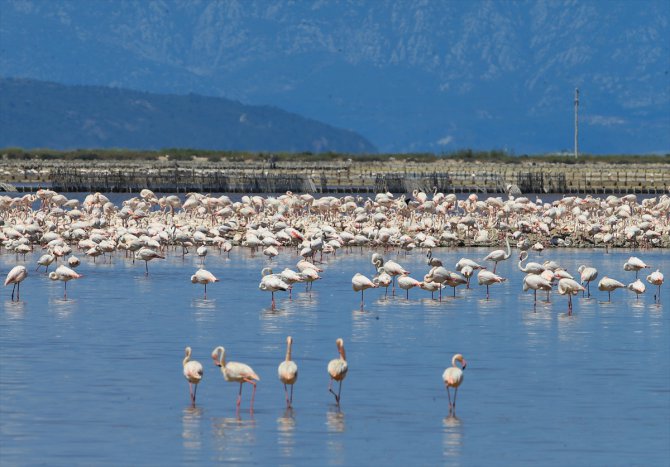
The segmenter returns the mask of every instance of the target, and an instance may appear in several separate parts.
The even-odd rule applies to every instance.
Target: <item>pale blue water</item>
[[[33,271],[41,250],[25,257],[30,273],[21,288],[22,302],[10,303],[10,286],[2,289],[0,321],[0,462],[4,465],[209,465],[220,463],[268,465],[668,465],[670,457],[670,291],[666,281],[660,304],[653,304],[653,286],[637,301],[629,290],[614,291],[611,303],[602,303],[608,297],[594,286],[592,300],[575,297],[573,316],[567,316],[567,298],[552,292],[551,304],[539,303],[534,312],[531,293],[521,293],[522,275],[512,260],[500,263],[497,272],[510,280],[492,287],[488,302],[483,287],[459,288],[454,300],[449,288],[442,303],[430,299],[430,293],[411,289],[409,302],[402,296],[383,300],[383,291],[367,290],[365,312],[359,311],[359,295],[351,290],[351,278],[356,271],[372,276],[371,251],[339,252],[336,258],[329,258],[310,295],[298,284],[291,302],[286,294],[277,294],[278,310],[270,310],[270,295],[257,289],[266,258],[236,248],[228,258],[210,250],[205,266],[223,281],[208,287],[208,300],[202,299],[203,287],[189,282],[198,260],[176,256],[150,262],[150,275],[145,278],[143,262],[134,264],[117,254],[111,265],[86,259],[79,269],[86,277],[68,284],[68,301],[62,301],[63,286]],[[590,262],[603,274],[629,283],[635,274],[623,271],[623,262],[633,254],[670,275],[670,251],[617,251],[552,249],[531,260],[555,259],[577,277],[577,265]],[[250,388],[245,385],[239,419],[234,408],[239,385],[225,382],[209,356],[216,345],[226,346],[228,359],[250,364],[260,376],[253,416],[249,412]],[[285,337],[294,336],[293,356],[300,368],[292,414],[285,411],[283,388],[277,379],[277,366],[285,355]],[[457,418],[448,418],[447,396],[440,376],[456,352],[463,354],[469,363],[458,395]],[[343,384],[341,412],[328,392],[327,362],[337,356],[335,338],[344,338],[350,370]],[[193,347],[193,357],[206,365],[195,410],[191,406],[181,364],[185,345]],[[433,253],[451,267],[463,255],[480,261],[489,250],[439,249]],[[391,256],[420,279],[428,270],[422,252]],[[276,272],[297,262],[294,252],[283,250],[274,265]],[[14,255],[0,254],[2,275],[18,262]]]

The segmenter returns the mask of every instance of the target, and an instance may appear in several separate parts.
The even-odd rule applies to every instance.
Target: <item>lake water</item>
[[[21,302],[10,302],[10,287],[2,289],[0,324],[0,460],[3,465],[211,465],[215,463],[277,465],[668,465],[670,454],[670,291],[666,281],[658,304],[651,285],[638,301],[629,290],[617,290],[607,304],[607,294],[592,287],[592,299],[575,296],[573,315],[567,316],[567,298],[552,292],[551,301],[533,306],[532,293],[521,292],[522,275],[513,260],[500,263],[497,272],[509,281],[491,288],[491,300],[485,300],[485,287],[459,288],[454,299],[449,287],[441,304],[419,289],[384,299],[383,290],[366,290],[364,312],[359,309],[360,295],[351,291],[351,278],[357,271],[372,276],[371,250],[342,251],[325,261],[323,276],[310,293],[297,283],[290,301],[287,293],[277,293],[277,310],[270,309],[270,294],[259,290],[260,270],[269,263],[263,255],[235,248],[229,258],[211,250],[204,266],[222,280],[208,287],[208,300],[203,300],[203,287],[189,282],[199,260],[170,253],[168,259],[149,262],[149,277],[144,275],[144,264],[115,255],[111,264],[85,258],[78,271],[86,276],[68,284],[68,301],[63,301],[63,286],[34,271],[41,250],[17,261],[28,266],[30,275],[21,286]],[[633,282],[635,274],[623,271],[623,262],[633,254],[670,275],[670,251],[619,251],[552,249],[530,260],[554,259],[576,276],[577,265],[586,263],[623,282]],[[218,344],[226,347],[228,359],[250,364],[260,376],[253,415],[249,410],[250,387],[245,384],[239,416],[235,407],[239,384],[225,382],[209,355]],[[277,379],[277,365],[284,359],[286,335],[294,337],[293,357],[300,369],[292,412],[285,409],[283,387]],[[327,361],[338,356],[334,340],[344,338],[349,368],[339,410],[328,389]],[[440,376],[457,352],[469,362],[458,394],[457,417],[448,417],[447,395]],[[188,344],[206,369],[193,409],[182,372],[183,349]],[[463,255],[481,261],[488,249],[438,249],[433,252],[450,268]],[[423,253],[415,251],[408,255],[387,254],[420,278],[428,271]],[[284,250],[273,262],[276,273],[297,263],[296,252]],[[16,256],[4,253],[0,258],[3,275],[17,263]]]

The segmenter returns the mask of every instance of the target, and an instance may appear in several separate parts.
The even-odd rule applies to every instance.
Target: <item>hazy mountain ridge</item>
[[[573,87],[581,86],[584,147],[594,150],[634,149],[648,151],[670,148],[670,128],[669,39],[670,5],[661,1],[638,2],[642,7],[621,1],[422,2],[381,0],[374,2],[173,1],[97,2],[94,9],[79,1],[43,2],[39,1],[2,1],[1,37],[6,46],[0,59],[5,74],[74,83],[112,85],[157,92],[214,94],[255,104],[271,104],[362,133],[384,150],[447,149],[455,147],[503,147],[525,151],[570,148]]]
[[[268,106],[250,106],[226,99],[209,97],[192,94],[182,96],[153,94],[117,88],[93,86],[70,86],[25,79],[0,79],[0,147],[15,146],[27,148],[44,147],[57,149],[125,147],[139,149],[182,148],[263,151],[373,153],[377,149],[361,136],[347,130],[342,130]]]

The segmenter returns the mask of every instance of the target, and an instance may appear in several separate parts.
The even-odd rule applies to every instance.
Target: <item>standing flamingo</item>
[[[146,247],[141,247],[134,255],[135,259],[141,260],[145,261],[145,275],[149,275],[148,266],[148,262],[153,259],[165,259],[165,257],[154,250]]]
[[[646,288],[646,287],[643,282],[639,279],[638,278],[635,282],[631,283],[628,284],[627,288],[631,291],[635,293],[636,293],[636,299],[639,299],[639,295],[645,292]]]
[[[664,277],[662,273],[657,269],[656,271],[647,276],[647,280],[650,284],[655,285],[658,287],[658,292],[656,296],[654,297],[655,299],[660,301],[660,295],[661,285],[662,285],[664,281]]]
[[[207,284],[210,283],[219,282],[219,279],[215,277],[212,273],[202,268],[197,271],[191,277],[191,282],[193,283],[204,284],[204,298],[206,301],[207,295]]]
[[[356,273],[352,279],[352,287],[355,292],[361,291],[361,311],[364,307],[364,290],[370,288],[376,288],[379,286],[367,277],[360,273]]]
[[[644,268],[648,268],[651,266],[646,265],[642,260],[636,257],[631,257],[623,264],[623,269],[626,271],[636,271],[636,280],[638,277],[638,271]]]
[[[608,292],[608,302],[611,301],[611,292],[619,288],[625,288],[626,286],[622,283],[614,279],[605,276],[599,281],[598,286],[599,290]]]
[[[406,299],[409,300],[409,289],[416,287],[420,287],[421,282],[407,275],[403,275],[398,278],[398,286],[406,291]]]
[[[457,391],[463,380],[463,372],[466,368],[467,364],[462,354],[455,354],[452,358],[452,366],[447,368],[443,373],[442,378],[448,393],[449,401],[449,415],[455,415],[455,411]],[[455,389],[454,399],[452,405],[449,387],[454,387]],[[456,364],[457,360],[461,362],[461,369]]]
[[[197,386],[201,380],[204,372],[202,364],[199,362],[194,360],[190,360],[192,349],[188,345],[185,349],[185,357],[183,360],[183,372],[184,376],[189,383],[189,391],[192,404],[195,407]]]
[[[292,286],[288,284],[282,279],[280,275],[272,273],[272,269],[268,268],[264,268],[262,271],[262,277],[261,281],[259,285],[259,289],[265,291],[270,291],[272,295],[271,307],[274,311],[275,307],[275,303],[274,294],[277,291],[284,291],[291,290]]]
[[[293,361],[291,359],[292,344],[293,340],[291,336],[288,336],[286,340],[287,342],[286,356],[284,361],[279,364],[278,371],[278,375],[279,379],[284,385],[287,407],[288,408],[292,407],[293,388],[298,376],[298,369],[297,364]],[[287,385],[291,385],[290,399],[287,389]]]
[[[225,361],[225,348],[221,346],[217,346],[212,352],[211,356],[214,361],[216,366],[220,367],[225,381],[232,382],[240,382],[240,387],[236,404],[238,412],[241,402],[242,385],[246,382],[253,386],[253,390],[251,400],[250,411],[253,412],[253,405],[256,388],[256,381],[261,380],[251,367],[243,363]]]
[[[73,279],[78,279],[84,276],[77,273],[73,270],[61,264],[56,270],[49,273],[49,279],[56,281],[57,280],[64,282],[64,299],[67,300],[67,282]]]
[[[16,289],[16,300],[19,301],[20,288],[20,284],[28,275],[26,267],[21,265],[17,265],[9,271],[4,282],[4,286],[11,284],[13,284],[12,294],[11,297],[11,301],[15,300],[14,299],[14,294]]]
[[[550,281],[549,281],[540,275],[534,274],[527,274],[523,280],[523,290],[524,292],[530,289],[534,290],[534,303],[538,302],[537,301],[537,289],[541,290],[550,291],[552,287]]]
[[[399,264],[391,260],[387,261],[381,266],[387,274],[389,274],[392,278],[392,295],[395,296],[395,280],[396,276],[407,276],[410,272],[406,270]]]
[[[580,274],[580,278],[582,285],[586,282],[587,284],[587,297],[590,297],[590,282],[596,279],[598,275],[598,271],[592,267],[588,267],[584,265],[579,265],[578,271]]]
[[[330,361],[327,368],[330,376],[329,390],[335,397],[336,402],[339,407],[340,403],[340,398],[342,382],[346,376],[348,369],[343,339],[339,337],[336,341],[337,348],[339,353],[339,357]],[[339,385],[338,393],[336,395],[332,388],[332,384],[333,380],[338,381]]]
[[[508,259],[511,255],[511,249],[508,236],[505,238],[506,244],[506,251],[501,249],[493,251],[487,255],[484,259],[484,261],[494,261],[494,266],[493,272],[495,274],[498,262]]]
[[[489,299],[489,286],[498,283],[503,283],[506,279],[491,272],[487,270],[480,270],[477,277],[479,285],[486,285],[487,293],[485,298]]]
[[[568,294],[568,315],[572,315],[572,295],[576,295],[580,291],[585,291],[584,287],[572,279],[564,278],[559,280],[558,285],[558,290],[559,294],[563,295]]]

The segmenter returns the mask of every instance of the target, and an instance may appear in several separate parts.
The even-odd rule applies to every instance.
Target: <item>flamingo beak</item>
[[[462,363],[462,370],[465,370],[467,365],[466,361],[463,358]]]

